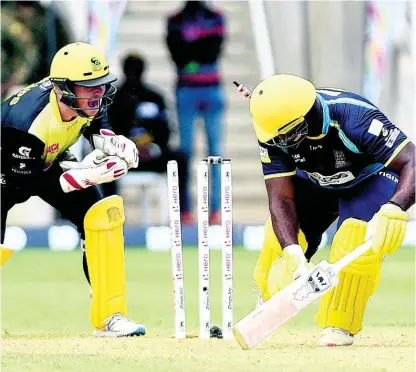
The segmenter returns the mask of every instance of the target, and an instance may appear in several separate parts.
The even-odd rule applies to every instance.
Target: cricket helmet
[[[316,88],[311,82],[295,75],[283,74],[277,74],[266,78],[257,85],[252,92],[250,100],[250,111],[253,117],[255,133],[259,141],[267,145],[281,147],[289,147],[298,145],[307,135],[307,124],[305,120],[305,116],[313,106],[316,98]]]
[[[52,61],[50,71],[50,81],[60,88],[62,95],[61,102],[78,112],[79,115],[88,117],[79,108],[75,106],[75,99],[85,97],[79,97],[74,94],[73,89],[74,85],[86,87],[96,87],[106,85],[106,93],[102,96],[100,104],[100,112],[95,117],[97,116],[112,103],[115,94],[117,90],[112,83],[117,80],[116,76],[110,73],[109,65],[104,54],[98,48],[91,44],[83,42],[76,42],[67,45],[60,49],[55,55]],[[91,108],[91,110],[96,110],[96,108]]]

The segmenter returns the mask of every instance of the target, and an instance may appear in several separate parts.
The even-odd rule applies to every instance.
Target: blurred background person
[[[181,148],[186,155],[190,165],[194,141],[194,122],[197,117],[203,117],[205,126],[205,131],[208,143],[208,155],[224,155],[223,140],[223,124],[224,98],[219,68],[219,61],[225,36],[225,30],[224,17],[219,11],[210,9],[205,1],[187,1],[181,10],[168,18],[167,27],[166,42],[177,71],[176,99]],[[220,207],[220,167],[213,167],[212,170],[210,223],[217,224],[221,222]],[[185,192],[186,210],[190,210],[190,196],[186,187]],[[185,171],[189,175],[189,166]]]
[[[2,55],[2,99],[6,98],[6,95],[12,93],[11,89],[39,81],[49,74],[48,66],[57,50],[70,42],[69,34],[63,21],[56,11],[52,1],[46,8],[36,1],[9,1],[1,3]]]
[[[13,3],[3,2],[1,4],[1,96],[2,100],[6,98],[10,94],[13,87],[23,85],[27,83],[39,60],[39,52],[34,41],[34,35],[24,22],[18,19]]]
[[[184,201],[186,183],[186,174],[187,160],[184,154],[171,148],[169,142],[171,131],[169,125],[165,101],[161,94],[144,82],[143,76],[146,66],[143,57],[135,53],[129,53],[124,59],[122,64],[125,77],[123,84],[117,92],[113,103],[109,110],[110,123],[114,131],[127,137],[135,142],[139,151],[140,165],[134,170],[138,172],[148,171],[160,173],[165,173],[169,159],[178,161],[179,180],[181,193],[181,208],[183,223],[191,222],[188,206]],[[106,197],[117,193],[118,189],[116,181],[102,186]]]

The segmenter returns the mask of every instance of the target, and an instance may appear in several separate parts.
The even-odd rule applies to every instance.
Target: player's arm
[[[304,254],[305,245],[301,246],[298,236],[300,235],[298,219],[295,204],[295,193],[293,181],[293,176],[297,173],[293,159],[280,149],[269,147],[259,144],[265,182],[269,200],[270,218],[265,221],[265,236],[262,249],[258,257],[254,271],[254,278],[263,300],[267,300],[276,293],[308,270],[310,266]]]
[[[269,203],[269,207],[273,229],[282,247],[283,248],[294,244],[298,244],[298,240],[299,224],[296,211],[295,202],[295,196],[293,182],[291,176],[284,176],[282,177],[276,177],[265,180]]]
[[[399,248],[403,241],[405,235],[408,217],[406,211],[414,202],[415,182],[415,175],[414,146],[403,132],[388,120],[384,114],[376,109],[368,110],[363,109],[361,114],[357,116],[357,120],[345,129],[347,135],[362,153],[369,157],[373,163],[395,171],[399,177],[399,184],[389,201],[381,206],[379,210],[373,217],[369,223],[369,228],[367,232],[367,238],[372,237],[372,247],[374,252],[382,254],[392,254]]]
[[[273,230],[282,248],[298,243],[298,235],[299,225],[296,212],[295,203],[295,194],[292,177],[296,173],[295,166],[292,159],[280,149],[267,146],[259,143],[260,154],[265,182],[268,195],[269,207]]]
[[[5,185],[13,184],[28,185],[33,182],[37,182],[40,174],[44,166],[44,162],[42,158],[45,145],[39,138],[27,132],[12,127],[2,126],[1,147],[1,169],[4,179]]]
[[[415,182],[416,176],[415,171],[416,167],[415,156],[415,146],[412,142],[408,142],[391,161],[387,166],[387,168],[392,170],[400,175],[398,186],[389,201],[400,206],[401,210],[407,211],[415,202]]]

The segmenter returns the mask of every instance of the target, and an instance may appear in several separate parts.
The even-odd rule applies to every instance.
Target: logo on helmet
[[[101,68],[101,64],[99,60],[95,57],[94,57],[92,58],[91,59],[92,70],[94,71],[99,71]]]

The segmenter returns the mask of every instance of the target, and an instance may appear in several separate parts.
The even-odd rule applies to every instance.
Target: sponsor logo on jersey
[[[27,175],[32,173],[31,170],[24,170],[25,167],[26,169],[26,165],[22,163],[20,163],[19,166],[19,168],[15,167],[12,167],[11,171],[16,174],[25,174]],[[23,167],[21,166],[24,165]]]
[[[400,133],[400,130],[397,128],[395,128],[391,130],[390,129],[388,137],[386,139],[386,147],[391,148],[393,145],[395,141]]]
[[[301,157],[301,155],[299,154],[292,154],[292,158],[294,159],[295,163],[302,163],[306,162],[306,161],[305,157]]]
[[[59,151],[59,143],[55,143],[50,145],[47,147],[47,153],[50,154],[54,153]]]
[[[316,180],[321,186],[336,185],[347,183],[355,179],[354,175],[349,171],[342,171],[330,176],[324,176],[317,172],[312,172],[310,173],[305,171],[308,175],[310,177]]]
[[[261,158],[261,162],[266,163],[271,163],[271,160],[269,156],[268,151],[267,149],[259,145],[260,156]]]
[[[335,163],[335,168],[342,168],[348,166],[349,164],[346,160],[345,153],[341,150],[334,150],[333,153],[334,153]]]
[[[30,153],[32,149],[24,146],[23,146],[19,148],[18,151],[21,156],[25,158],[29,158],[30,157]]]
[[[391,174],[384,171],[380,171],[376,173],[391,180],[395,183],[398,183],[399,181],[398,177],[395,176]]]
[[[311,151],[314,151],[319,150],[323,148],[322,145],[310,145],[309,147]]]

